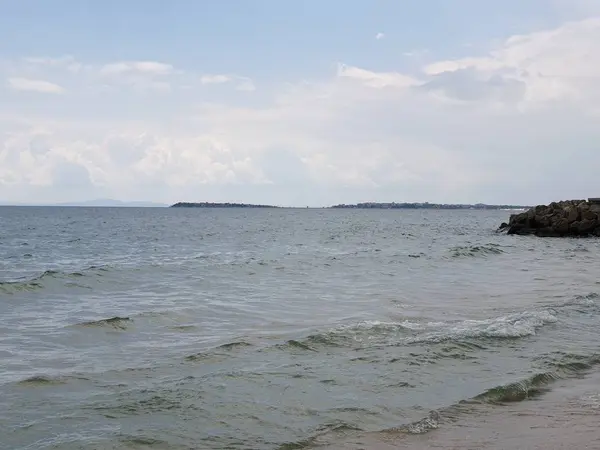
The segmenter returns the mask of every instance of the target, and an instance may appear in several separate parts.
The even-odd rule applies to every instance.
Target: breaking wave
[[[549,391],[552,383],[558,380],[577,376],[594,365],[600,363],[600,357],[583,357],[575,355],[562,355],[566,358],[572,357],[585,359],[586,363],[581,366],[572,366],[566,367],[556,365],[553,371],[548,371],[537,373],[525,379],[491,388],[471,398],[459,401],[455,404],[435,410],[430,411],[421,419],[388,429],[380,431],[384,433],[400,433],[414,435],[426,434],[441,427],[445,424],[456,422],[464,415],[475,413],[478,405],[496,406],[514,402],[520,402],[533,399]],[[317,440],[324,433],[317,433],[311,437],[293,444],[289,444],[280,448],[300,449],[307,448],[314,448]],[[334,430],[327,430],[330,434]],[[349,430],[358,430],[356,427]]]
[[[314,448],[320,437],[329,434],[342,433],[348,431],[361,431],[361,429],[350,424],[340,422],[334,423],[326,424],[318,428],[312,436],[300,441],[294,442],[290,442],[282,444],[277,447],[277,450],[297,450],[309,448]]]
[[[429,332],[413,338],[409,339],[407,343],[435,343],[453,340],[472,339],[482,338],[491,339],[515,339],[535,335],[538,329],[548,324],[556,323],[558,319],[556,315],[550,311],[541,310],[543,311],[528,311],[509,315],[491,319],[479,320],[468,320],[452,324],[443,330]]]
[[[423,419],[385,431],[403,432],[410,434],[423,434],[440,427],[445,422],[454,422],[464,414],[471,413],[476,405],[499,405],[530,400],[542,395],[550,390],[553,382],[565,379],[579,377],[600,363],[600,355],[583,356],[583,355],[559,353],[554,355],[548,355],[541,357],[551,370],[539,372],[522,380],[491,388],[471,398],[459,402],[448,407],[432,411]]]
[[[403,432],[409,434],[423,434],[436,429],[439,428],[440,424],[442,420],[440,413],[436,411],[431,411],[428,416],[424,418],[414,422],[387,431]]]
[[[523,401],[529,399],[539,396],[548,390],[548,385],[563,377],[557,372],[544,372],[533,375],[529,378],[516,382],[492,388],[473,398],[470,402],[477,402],[495,404],[499,404]]]
[[[459,344],[475,349],[480,349],[488,340],[517,339],[535,335],[541,327],[558,322],[557,312],[551,310],[542,310],[538,311],[527,311],[489,319],[440,322],[419,322],[406,320],[398,322],[366,321],[350,325],[342,325],[326,331],[313,334],[300,339],[289,340],[278,348],[298,349],[308,351],[317,351],[324,348],[333,347],[359,348],[379,346],[394,346],[450,343]]]

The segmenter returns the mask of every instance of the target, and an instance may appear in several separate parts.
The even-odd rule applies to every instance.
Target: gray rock
[[[535,235],[539,237],[561,237],[562,235],[556,230],[551,227],[547,227],[545,228],[541,228],[536,231]]]
[[[535,226],[542,228],[546,228],[550,227],[552,222],[551,221],[552,217],[544,216],[540,215],[536,215],[534,219]]]
[[[569,233],[569,228],[570,223],[568,219],[566,218],[561,218],[554,226],[553,228],[557,233],[561,235],[565,235]]]
[[[581,214],[581,216],[582,220],[586,220],[595,221],[598,219],[598,215],[594,212],[588,209],[589,210],[583,210]]]
[[[598,228],[598,222],[595,218],[594,220],[582,220],[579,224],[578,229],[579,227],[579,235],[584,235],[586,236],[593,233],[596,228]]]
[[[569,223],[569,234],[572,236],[579,236],[580,234],[580,226],[581,222],[577,221],[576,221]]]
[[[574,206],[570,206],[565,209],[567,215],[566,216],[570,223],[577,221],[578,220],[579,220],[580,215],[580,211],[578,207]]]
[[[499,231],[517,235],[535,235],[541,237],[600,236],[600,205],[581,200],[554,202],[548,205],[538,205],[525,212],[511,215],[508,223],[504,223],[500,226]]]

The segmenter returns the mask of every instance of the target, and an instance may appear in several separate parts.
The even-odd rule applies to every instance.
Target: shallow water
[[[454,420],[445,422],[429,434],[408,434],[396,430],[368,433],[357,431],[334,433],[315,439],[314,447],[326,450],[390,450],[394,449],[429,450],[433,449],[454,450],[546,450],[596,449],[600,448],[600,431],[597,426],[600,419],[600,398],[598,386],[600,377],[597,372],[583,379],[555,381],[551,390],[538,397],[530,397],[527,401],[509,402],[498,405],[473,404]]]
[[[311,447],[332,437],[396,430],[409,436],[447,427],[482,405],[490,409],[544,395],[556,385],[594,371],[600,357],[597,331],[600,324],[600,241],[506,236],[493,231],[510,213],[506,211],[315,210],[40,208],[0,208],[0,448],[196,448],[285,449]]]

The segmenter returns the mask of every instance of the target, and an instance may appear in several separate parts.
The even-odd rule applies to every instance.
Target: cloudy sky
[[[600,0],[419,0],[250,0],[103,0],[0,0],[0,202],[44,203],[109,198],[163,202],[188,201],[234,201],[306,206],[367,201],[396,201],[532,203],[600,195]]]

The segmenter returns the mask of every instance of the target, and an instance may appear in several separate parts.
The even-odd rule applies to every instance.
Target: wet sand
[[[478,405],[469,407],[469,412],[462,414],[450,423],[441,423],[438,428],[419,435],[395,431],[338,436],[338,442],[334,444],[329,437],[325,437],[313,447],[331,450],[375,450],[408,449],[420,450],[431,449],[457,450],[559,450],[600,449],[600,373],[596,373],[583,379],[561,381],[553,384],[550,391],[540,397],[524,401],[499,405]]]

